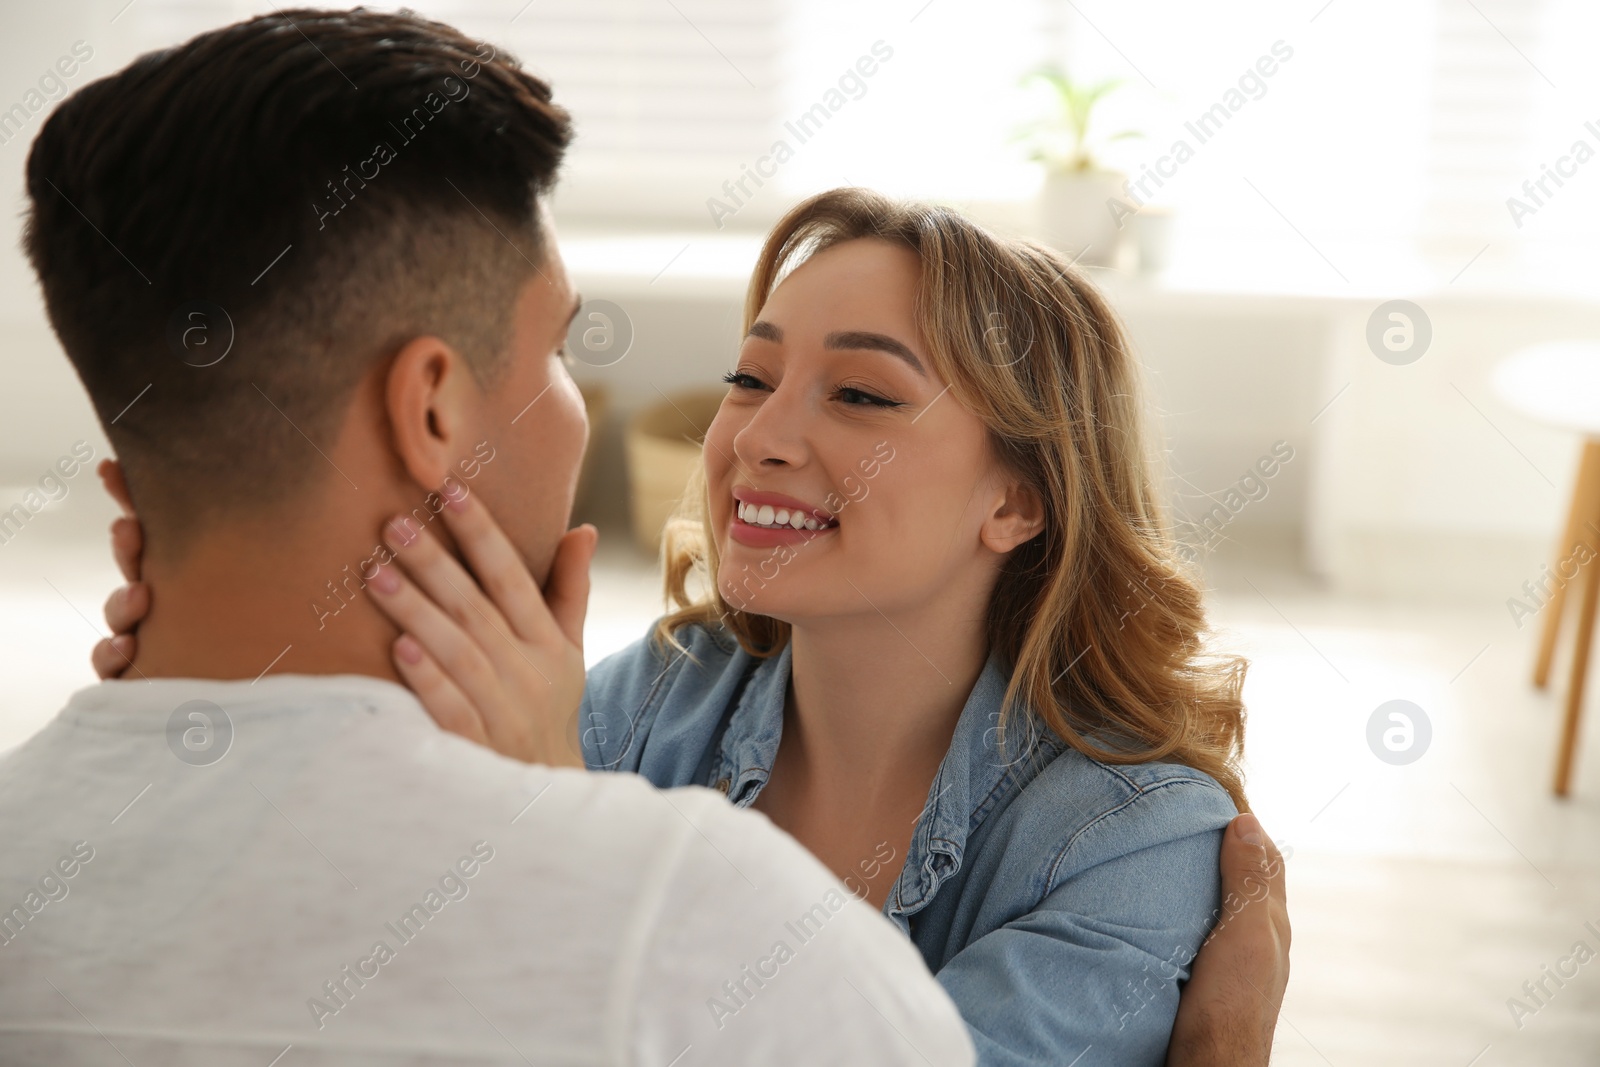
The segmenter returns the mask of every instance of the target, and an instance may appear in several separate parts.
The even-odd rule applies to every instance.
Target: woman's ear
[[[1005,486],[1004,493],[995,509],[984,522],[980,530],[980,540],[988,549],[999,554],[1008,553],[1036,536],[1044,529],[1045,511],[1040,493],[1020,481],[1012,481]]]
[[[395,453],[411,478],[419,485],[431,489],[439,487],[450,472],[455,459],[463,452],[478,387],[460,354],[437,336],[426,335],[414,338],[401,348],[389,366],[385,389],[385,402]]]

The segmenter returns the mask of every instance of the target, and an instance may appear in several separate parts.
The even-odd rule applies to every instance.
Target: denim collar
[[[930,786],[927,803],[917,821],[900,876],[885,901],[884,914],[909,934],[908,916],[929,905],[941,883],[959,870],[968,838],[994,808],[1016,793],[1047,760],[1036,757],[1058,753],[1063,746],[1027,715],[1014,715],[1012,733],[1019,729],[1030,735],[1010,744],[1002,755],[1003,733],[999,725],[1000,710],[1010,675],[996,656],[991,654],[963,706],[948,750]],[[728,723],[714,766],[713,780],[737,806],[749,807],[769,778],[781,737],[784,705],[792,665],[792,645],[786,645],[780,654],[756,661]]]

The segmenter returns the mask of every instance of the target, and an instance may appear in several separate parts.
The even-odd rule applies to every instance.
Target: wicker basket
[[[721,391],[698,390],[675,394],[639,411],[628,424],[625,436],[633,530],[637,543],[645,552],[658,553],[663,527],[682,497],[690,476],[700,464],[703,437],[725,394]]]
[[[575,495],[574,512],[586,511],[589,506],[588,496],[594,491],[596,472],[596,453],[611,407],[610,391],[606,385],[600,383],[578,382],[578,386],[584,403],[589,427],[589,436],[581,463],[579,479]]]

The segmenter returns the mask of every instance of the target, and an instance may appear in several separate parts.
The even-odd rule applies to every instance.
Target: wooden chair
[[[1508,358],[1495,371],[1494,384],[1504,402],[1536,421],[1582,434],[1580,459],[1562,538],[1557,545],[1551,570],[1559,580],[1543,610],[1545,616],[1533,674],[1534,686],[1546,689],[1570,587],[1581,586],[1576,638],[1558,743],[1552,792],[1561,797],[1569,796],[1600,591],[1600,345],[1587,342],[1560,342],[1532,347]],[[1570,579],[1558,569],[1564,561],[1571,567],[1575,550],[1582,543],[1592,554]]]
[[[1533,679],[1535,686],[1545,689],[1562,621],[1568,587],[1581,583],[1582,595],[1578,617],[1578,626],[1562,728],[1560,732],[1553,789],[1557,796],[1569,795],[1577,739],[1600,588],[1600,536],[1594,532],[1600,527],[1600,438],[1587,438],[1583,445],[1564,538],[1556,549],[1556,565],[1570,557],[1580,540],[1597,556],[1581,567],[1573,580],[1555,588],[1546,612]]]

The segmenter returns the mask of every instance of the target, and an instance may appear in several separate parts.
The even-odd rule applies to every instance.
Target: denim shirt
[[[1000,748],[998,719],[1008,675],[991,656],[964,705],[883,912],[911,940],[964,1016],[982,1065],[1161,1065],[1192,958],[1213,924],[1220,901],[1218,862],[1223,830],[1237,811],[1227,792],[1208,774],[1177,764],[1111,765],[1087,758],[1048,733]],[[644,639],[596,664],[589,672],[581,710],[583,755],[590,769],[637,772],[658,787],[708,785],[748,808],[768,779],[780,741],[792,646],[769,658],[751,657],[726,631],[694,626],[678,631],[691,656]]]

